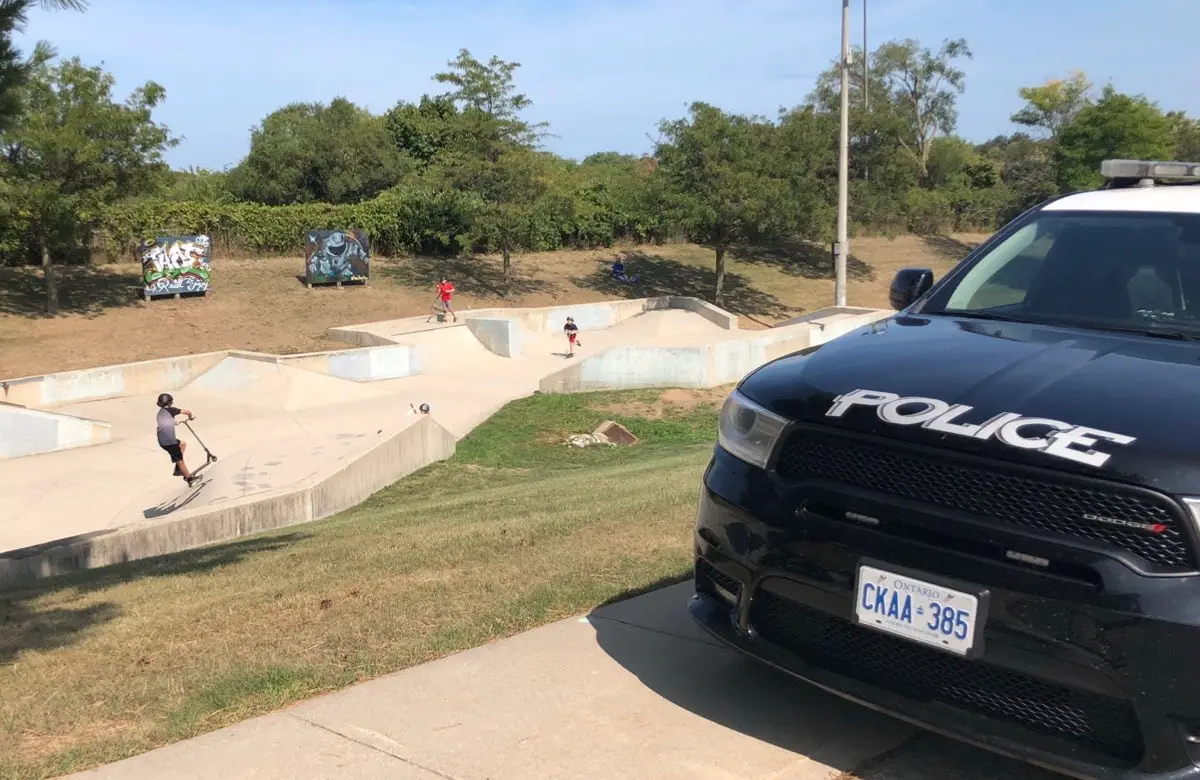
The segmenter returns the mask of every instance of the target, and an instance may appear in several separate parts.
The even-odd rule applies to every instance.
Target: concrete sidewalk
[[[800,684],[716,644],[693,625],[684,608],[692,587],[687,583],[598,609],[587,617],[567,620],[299,704],[288,709],[72,777],[91,780],[192,779],[394,778],[398,780],[588,780],[636,778],[677,779],[901,780],[1001,777],[1011,780],[1049,780],[1049,775],[968,748],[921,736],[903,724]]]

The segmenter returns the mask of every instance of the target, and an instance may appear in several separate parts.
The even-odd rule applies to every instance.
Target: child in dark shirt
[[[156,422],[158,442],[161,448],[169,454],[174,465],[174,475],[183,477],[190,487],[197,477],[190,472],[184,461],[184,451],[186,443],[178,439],[175,429],[177,423],[175,418],[181,414],[186,415],[188,420],[194,419],[193,414],[188,410],[175,407],[173,396],[168,393],[161,393],[157,400],[158,411]]]
[[[574,349],[576,345],[583,346],[577,340],[578,329],[572,317],[567,317],[566,322],[563,329],[568,338],[568,352],[567,357],[573,357],[574,353]]]

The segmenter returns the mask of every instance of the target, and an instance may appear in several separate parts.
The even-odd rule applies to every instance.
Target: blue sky
[[[78,56],[115,74],[119,95],[152,78],[167,88],[167,100],[156,115],[184,140],[167,158],[175,167],[198,166],[220,169],[235,164],[248,150],[250,129],[272,110],[292,101],[326,101],[340,94],[376,112],[442,89],[430,78],[463,46],[482,60],[493,54],[521,63],[516,84],[534,101],[528,117],[551,122],[550,150],[578,159],[593,151],[647,152],[658,121],[683,115],[689,102],[702,99],[730,111],[773,116],[779,106],[799,104],[811,89],[813,77],[838,55],[841,2],[832,0],[397,0],[94,0],[86,13],[34,11],[21,42],[27,51],[37,39],[50,41],[63,56]],[[1200,114],[1200,54],[1182,31],[1200,29],[1200,1],[1187,0],[868,0],[870,49],[892,38],[913,37],[932,47],[949,37],[965,37],[976,57],[965,64],[968,90],[960,100],[959,134],[977,142],[1013,129],[1007,118],[1019,107],[1017,88],[1083,68],[1095,83],[1149,96],[1165,108]],[[863,0],[851,0],[853,39],[861,42]]]

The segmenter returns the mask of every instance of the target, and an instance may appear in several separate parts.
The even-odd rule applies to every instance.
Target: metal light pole
[[[869,110],[869,52],[867,38],[867,0],[863,0],[863,89],[864,109]]]
[[[846,259],[849,254],[848,228],[848,158],[849,136],[849,91],[848,74],[850,62],[849,33],[849,0],[842,0],[842,36],[840,62],[841,90],[839,156],[839,182],[838,197],[837,242],[835,249],[835,306],[846,306]]]
[[[867,37],[867,0],[862,0],[863,6],[863,87],[862,85],[864,113],[869,112],[869,53]],[[869,166],[864,166],[864,180],[869,180]]]

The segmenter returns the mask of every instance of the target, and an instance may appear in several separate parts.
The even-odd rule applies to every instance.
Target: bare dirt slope
[[[524,255],[514,259],[513,297],[502,298],[499,262],[494,258],[437,259],[374,259],[369,287],[307,289],[301,282],[302,258],[213,259],[213,288],[208,298],[142,302],[138,266],[130,264],[58,269],[63,313],[51,319],[42,315],[43,285],[40,270],[0,268],[0,379],[230,348],[287,353],[343,348],[324,336],[328,327],[427,314],[432,310],[437,279],[446,274],[457,286],[456,307],[539,306],[674,293],[710,299],[714,279],[712,251],[693,244]],[[833,297],[832,265],[828,250],[802,244],[766,248],[752,247],[731,254],[727,268],[725,307],[742,317],[742,327],[767,327],[781,320],[830,305]],[[908,266],[932,267],[939,277],[983,237],[963,235],[950,237],[857,238],[852,243],[848,297],[851,305],[886,307],[887,287],[896,269]],[[642,277],[639,288],[616,284],[609,277],[609,264],[621,257],[629,274]]]

